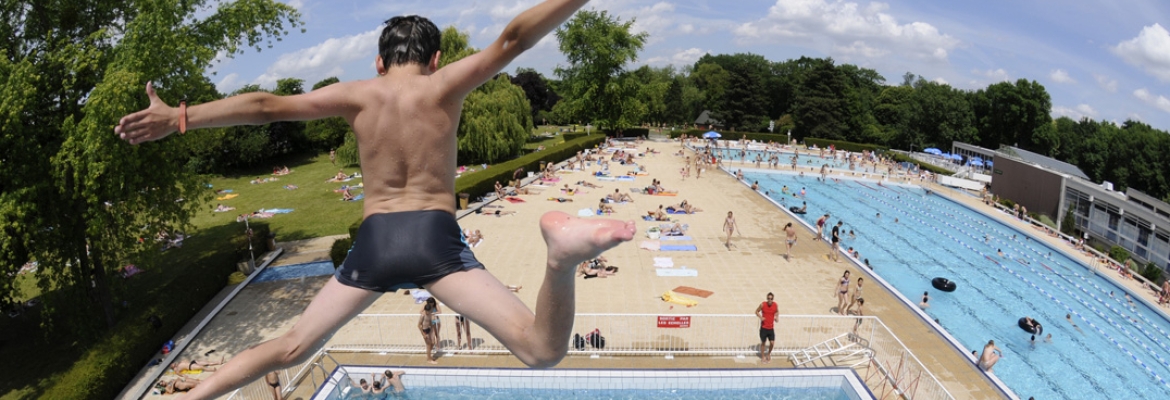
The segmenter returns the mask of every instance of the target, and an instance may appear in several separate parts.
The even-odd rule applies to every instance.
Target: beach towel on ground
[[[423,289],[416,289],[409,291],[416,304],[420,304],[426,301],[426,299],[431,298],[430,294],[427,290]]]
[[[661,296],[662,300],[670,303],[682,305],[688,307],[692,307],[699,304],[697,301],[686,298],[672,291],[667,291]]]
[[[616,179],[618,181],[626,181],[631,182],[635,181],[636,178],[633,176],[617,176]]]
[[[515,203],[523,203],[526,201],[522,199],[517,197],[506,197],[505,199],[510,202]]]
[[[694,245],[660,245],[660,251],[697,251],[697,247]]]
[[[697,270],[691,269],[687,269],[685,267],[681,268],[657,268],[656,271],[657,276],[664,277],[697,277],[698,275]]]
[[[666,208],[666,213],[669,214],[688,214],[683,210],[671,208]]]
[[[653,251],[658,251],[660,248],[660,242],[656,240],[647,240],[639,243],[639,248],[648,250]]]
[[[689,236],[662,236],[659,240],[666,241],[689,241],[693,240],[693,238]]]
[[[261,209],[260,212],[270,213],[277,214],[283,214],[290,213],[294,211],[293,209]]]
[[[714,294],[714,292],[695,288],[687,286],[679,286],[672,290],[677,293],[689,295],[697,297],[706,298]]]
[[[654,257],[654,266],[657,268],[673,268],[674,264],[671,257]]]
[[[239,196],[239,194],[231,193],[215,198],[218,200],[227,200],[235,198]]]
[[[353,199],[347,200],[348,201],[358,201],[364,199],[364,193],[363,193],[356,195]]]
[[[582,217],[586,217],[594,215],[594,210],[590,208],[586,208],[578,211],[578,216]],[[598,210],[598,215],[600,215],[600,210]]]
[[[677,192],[656,192],[658,193],[651,194],[654,196],[677,196]]]

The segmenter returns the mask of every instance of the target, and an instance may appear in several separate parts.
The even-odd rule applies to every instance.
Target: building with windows
[[[1143,264],[1151,262],[1165,270],[1170,269],[1170,205],[1130,187],[1124,192],[1115,191],[1111,182],[1095,183],[1077,167],[1045,156],[1009,146],[998,149],[992,173],[991,193],[1026,207],[1028,211],[1049,216],[1059,227],[1068,209],[1072,209],[1077,229],[1091,239],[1125,248],[1135,259]]]

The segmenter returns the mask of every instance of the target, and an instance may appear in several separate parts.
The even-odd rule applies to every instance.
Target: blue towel
[[[683,210],[673,209],[666,209],[666,213],[669,214],[685,214],[687,213]]]
[[[352,199],[348,201],[358,201],[364,199],[364,193],[362,193],[357,195]]]
[[[662,236],[661,235],[660,240],[665,241],[689,241],[693,240],[693,238],[689,236]]]
[[[219,191],[221,193],[233,193],[234,190],[232,189],[224,189]]]
[[[624,175],[622,176],[617,176],[616,179],[618,181],[628,181],[632,182],[636,180],[634,176],[628,176]]]
[[[646,215],[648,216],[643,216],[643,219],[646,221],[653,221],[655,220],[654,217],[650,216]]]
[[[294,211],[293,209],[262,209],[259,211],[263,212],[277,214],[281,214],[290,213]]]
[[[697,247],[694,245],[663,245],[660,247],[660,251],[697,251]]]
[[[698,275],[697,270],[691,269],[657,268],[656,271],[657,276],[678,277],[697,277]]]

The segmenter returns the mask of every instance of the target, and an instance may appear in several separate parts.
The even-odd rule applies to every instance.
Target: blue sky
[[[1150,0],[1120,1],[1058,0],[954,2],[899,0],[880,2],[817,0],[597,0],[585,7],[607,11],[625,20],[636,19],[635,29],[649,33],[651,37],[634,66],[690,65],[704,54],[752,52],[777,61],[803,56],[825,57],[878,70],[890,84],[898,84],[906,71],[962,89],[978,89],[995,82],[1023,78],[1041,82],[1052,96],[1053,116],[1088,117],[1120,123],[1129,118],[1144,121],[1160,129],[1170,129],[1170,2]],[[330,76],[353,81],[374,76],[373,64],[381,22],[395,15],[417,14],[429,17],[440,27],[453,25],[470,34],[473,46],[482,48],[495,39],[506,23],[537,0],[414,1],[286,0],[302,12],[306,33],[293,32],[272,48],[220,60],[212,69],[211,79],[225,93],[252,82],[271,89],[277,79],[289,77],[304,79],[307,87]],[[565,62],[552,34],[508,67],[530,67],[550,76],[554,67]]]

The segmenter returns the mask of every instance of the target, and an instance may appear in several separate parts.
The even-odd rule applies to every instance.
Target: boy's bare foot
[[[549,212],[542,216],[540,222],[542,233],[548,247],[548,258],[550,267],[565,269],[574,269],[578,263],[595,258],[605,251],[633,238],[636,228],[632,221],[621,221],[605,219],[581,219],[562,212]]]

